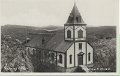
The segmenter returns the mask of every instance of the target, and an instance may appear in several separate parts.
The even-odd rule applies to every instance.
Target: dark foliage
[[[33,69],[31,62],[31,60],[30,60],[28,55],[27,54],[25,50],[25,47],[21,45],[21,43],[16,40],[13,39],[13,38],[5,36],[2,34],[1,39],[1,71],[4,72],[29,72],[33,70],[32,67]]]

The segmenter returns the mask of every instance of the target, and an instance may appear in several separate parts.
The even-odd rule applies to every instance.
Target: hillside
[[[33,66],[30,59],[29,54],[28,56],[26,50],[25,52],[25,47],[24,46],[20,44],[21,43],[16,40],[12,38],[4,36],[3,34],[1,37],[1,71],[4,72],[32,72],[34,67]]]
[[[1,52],[2,68],[2,72],[4,72],[15,71],[13,70],[6,71],[3,67],[5,66],[10,67],[17,67],[17,68],[21,67],[21,66],[26,68],[26,70],[24,70],[18,69],[17,72],[20,71],[38,71],[36,72],[43,71],[42,68],[37,68],[41,65],[36,63],[37,62],[39,62],[39,58],[36,62],[35,59],[37,60],[37,57],[39,53],[34,56],[29,55],[28,56],[29,52],[26,52],[25,49],[24,45],[20,44],[25,42],[26,38],[28,38],[32,39],[32,35],[31,37],[28,33],[34,33],[53,32],[58,31],[58,33],[60,32],[64,32],[63,27],[57,26],[59,27],[55,26],[41,27],[32,27],[28,26],[14,25],[5,25],[1,27]],[[96,67],[103,68],[109,68],[111,69],[107,72],[115,72],[116,70],[116,27],[114,26],[104,26],[100,27],[87,27],[87,40],[94,48],[94,66],[91,68],[98,68]],[[97,72],[103,72],[104,70],[99,71],[99,70],[94,71]],[[20,66],[16,66],[16,64],[18,65]],[[35,65],[39,65],[37,66]],[[37,70],[39,69],[39,71]],[[20,63],[21,62],[23,63]],[[5,65],[6,64],[8,65]]]
[[[101,39],[109,39],[116,38],[116,27],[114,26],[102,26],[100,27],[87,27],[87,38],[89,42],[96,41],[94,40]]]
[[[91,42],[91,44],[94,48],[94,66],[92,68],[96,69],[99,68],[106,68],[110,70],[97,70],[97,72],[115,72],[116,70],[116,38],[111,38],[113,39],[109,39],[105,40],[107,39],[102,39],[98,40],[95,42]]]
[[[44,32],[48,32],[51,31],[49,32],[56,30],[54,31],[63,29],[63,27],[58,26],[58,27],[51,25],[52,26],[40,27],[35,27],[31,26],[33,27],[29,26],[15,25],[3,25],[5,26],[1,26],[1,33],[6,36],[9,36],[15,39],[19,39],[20,41],[24,41],[25,39],[30,37],[31,36],[27,33],[36,33],[34,34],[38,33],[36,34]]]

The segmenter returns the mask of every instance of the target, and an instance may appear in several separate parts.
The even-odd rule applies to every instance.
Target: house
[[[64,31],[48,32],[38,33],[40,34],[35,35],[33,39],[29,41],[26,45],[26,49],[29,51],[33,51],[33,54],[35,50],[40,51],[40,58],[41,62],[47,62],[54,63],[58,66],[66,68],[77,67],[75,66],[91,64],[93,63],[93,47],[87,42],[86,37],[86,25],[87,25],[83,20],[81,14],[80,14],[78,9],[75,3],[73,7],[73,8],[69,16],[67,21],[64,25]]]

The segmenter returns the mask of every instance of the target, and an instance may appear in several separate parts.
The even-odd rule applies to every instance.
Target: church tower
[[[75,3],[74,4],[73,8],[70,14],[66,23],[64,24],[65,38],[66,41],[85,41],[86,39],[86,25],[83,20],[80,13],[79,12],[79,11]]]
[[[87,49],[86,34],[86,25],[82,18],[82,17],[75,3],[74,4],[73,8],[69,16],[67,21],[64,25],[64,29],[65,41],[73,42],[73,47],[74,53],[73,51],[74,58],[73,56],[74,60],[74,67],[80,65],[86,65],[87,63]]]

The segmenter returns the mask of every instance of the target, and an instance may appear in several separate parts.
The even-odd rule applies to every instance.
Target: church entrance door
[[[78,55],[78,65],[83,65],[83,57],[84,53],[82,52],[81,51]]]
[[[78,65],[83,65],[83,55],[78,55]]]

